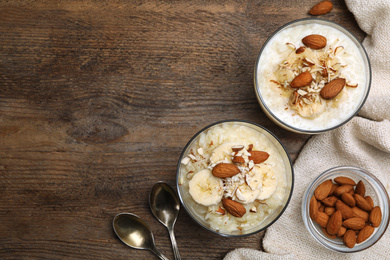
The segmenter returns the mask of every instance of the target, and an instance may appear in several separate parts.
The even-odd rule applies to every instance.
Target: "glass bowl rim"
[[[191,138],[187,143],[181,152],[177,166],[176,173],[176,186],[178,193],[180,201],[188,215],[199,225],[205,229],[215,234],[225,237],[243,237],[252,235],[262,231],[266,229],[276,222],[283,214],[287,208],[291,200],[293,192],[294,184],[294,171],[292,162],[289,154],[286,148],[280,140],[270,131],[264,127],[256,123],[249,121],[245,120],[233,119],[228,119],[226,120],[218,121],[208,125],[197,132]],[[279,214],[267,225],[262,228],[246,234],[237,234],[239,235],[232,234],[228,234],[219,232],[208,227],[203,224],[195,217],[193,215],[184,202],[180,191],[179,178],[180,172],[181,162],[187,150],[192,143],[200,134],[209,129],[217,125],[230,122],[233,123],[244,123],[258,127],[269,134],[280,144],[288,160],[289,166],[291,170],[291,185],[290,192],[287,199],[285,204]]]
[[[367,99],[370,92],[372,80],[372,70],[370,60],[367,53],[366,49],[356,36],[349,30],[336,22],[320,18],[303,18],[301,19],[293,20],[281,26],[270,35],[264,43],[261,48],[257,57],[254,70],[254,83],[255,93],[258,101],[261,105],[279,125],[286,129],[297,133],[306,134],[318,134],[330,131],[339,127],[340,127],[348,122],[359,113],[359,112],[364,105]],[[259,86],[257,73],[260,59],[263,52],[265,48],[275,35],[287,27],[297,23],[305,22],[306,21],[311,21],[315,23],[319,21],[330,26],[339,27],[347,32],[340,31],[348,37],[353,41],[355,40],[358,44],[358,48],[362,50],[363,61],[366,60],[368,65],[367,90],[365,95],[360,105],[352,115],[344,120],[340,123],[334,126],[318,130],[309,130],[301,129],[286,123],[274,114],[265,103],[261,94],[258,90]]]

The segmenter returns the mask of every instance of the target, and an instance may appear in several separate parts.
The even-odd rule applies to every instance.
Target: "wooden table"
[[[118,212],[133,212],[148,221],[155,235],[157,247],[172,260],[173,256],[167,231],[151,214],[148,204],[148,193],[155,182],[164,181],[175,187],[176,167],[180,153],[187,142],[198,130],[213,122],[228,119],[244,119],[260,124],[272,131],[285,144],[293,161],[310,136],[291,133],[278,127],[267,118],[260,108],[254,94],[253,71],[258,52],[269,35],[286,22],[310,16],[306,13],[317,1],[306,0],[298,1],[273,0],[253,1],[120,1],[14,1],[0,2],[0,259],[157,259],[148,251],[131,249],[120,243],[112,230],[112,219]],[[175,230],[182,259],[221,259],[234,248],[246,247],[260,250],[263,233],[241,238],[226,238],[215,235],[201,228],[182,209]],[[343,1],[337,0],[332,12],[322,17],[339,23],[352,31],[361,41],[364,35]]]

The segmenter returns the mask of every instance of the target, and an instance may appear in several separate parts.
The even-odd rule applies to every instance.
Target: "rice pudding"
[[[291,190],[287,183],[286,174],[291,169],[285,169],[286,162],[273,142],[264,134],[239,122],[226,122],[211,127],[197,136],[182,156],[178,172],[178,182],[181,198],[187,210],[204,225],[217,232],[225,234],[245,234],[259,226],[267,219],[281,212],[287,201]]]
[[[296,24],[291,24],[277,32],[264,46],[258,61],[256,73],[256,91],[260,97],[259,101],[270,117],[276,119],[277,123],[291,130],[320,132],[340,125],[351,118],[363,104],[368,93],[370,82],[370,73],[368,61],[363,49],[357,45],[357,40],[338,29],[334,23],[319,20],[314,22],[306,21],[300,21]]]

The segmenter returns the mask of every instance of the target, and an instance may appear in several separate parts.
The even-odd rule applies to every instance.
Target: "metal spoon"
[[[174,232],[174,227],[180,208],[180,203],[177,195],[175,191],[167,183],[161,182],[157,182],[153,187],[150,194],[149,199],[149,203],[151,210],[153,214],[161,223],[167,227],[170,237],[173,249],[175,260],[180,260],[181,259],[175,237]]]
[[[137,249],[145,249],[149,250],[157,255],[160,259],[165,260],[170,260],[162,254],[155,246],[154,237],[152,232],[145,221],[133,214],[129,213],[120,213],[114,217],[113,222],[113,228],[116,234],[120,240],[128,246]]]

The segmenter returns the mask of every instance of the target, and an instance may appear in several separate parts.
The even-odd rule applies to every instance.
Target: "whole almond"
[[[351,194],[347,193],[343,193],[342,195],[341,193],[341,200],[347,205],[351,207],[354,207],[356,203],[354,198]]]
[[[324,212],[325,206],[321,204],[321,205],[318,210],[320,212]]]
[[[337,210],[333,207],[325,207],[324,212],[326,214],[329,216],[330,216]]]
[[[252,161],[256,164],[259,164],[265,161],[269,158],[269,154],[267,152],[261,151],[252,151],[254,150],[250,151],[251,156],[249,156],[249,160],[254,160]]]
[[[366,224],[364,219],[362,218],[357,217],[353,217],[343,221],[342,224],[342,225],[348,229],[357,230],[359,230],[363,228]]]
[[[366,201],[367,201],[371,208],[373,208],[375,206],[372,198],[370,197],[372,196],[366,196],[364,197]]]
[[[370,204],[366,199],[358,194],[354,194],[354,196],[352,197],[354,197],[356,202],[356,206],[357,206],[363,210],[368,211],[372,210],[373,207]]]
[[[223,163],[219,163],[213,168],[212,173],[215,177],[222,178],[232,177],[233,176],[239,173],[241,173],[240,172],[239,168],[235,165],[233,164]]]
[[[311,83],[313,79],[311,73],[308,71],[306,71],[301,73],[294,78],[290,84],[291,87],[294,88],[298,88],[307,86]]]
[[[232,161],[235,163],[244,164],[245,163],[245,159],[241,156],[234,156]]]
[[[314,195],[313,195],[310,201],[309,206],[309,211],[310,217],[314,220],[316,219],[318,212],[318,208],[317,201]]]
[[[342,237],[345,233],[347,229],[345,227],[341,226],[337,234],[338,237]]]
[[[379,206],[375,206],[371,211],[369,215],[369,220],[373,227],[379,227],[380,224],[382,219],[382,214],[381,210]]]
[[[363,197],[365,196],[365,193],[366,191],[364,183],[360,180],[357,184],[355,189],[355,193],[358,194]]]
[[[321,201],[324,205],[330,207],[334,207],[336,202],[339,199],[335,196],[330,196],[326,198]]]
[[[315,220],[315,222],[317,222],[321,227],[326,228],[329,220],[329,216],[323,212],[318,212],[317,216]]]
[[[314,194],[317,200],[322,200],[324,199],[329,195],[333,185],[332,180],[327,180],[318,185],[314,192]]]
[[[330,235],[336,235],[338,232],[343,222],[342,221],[342,215],[340,211],[336,211],[329,219],[327,223],[326,230]]]
[[[343,241],[344,245],[345,245],[349,248],[353,248],[355,246],[356,242],[356,233],[352,230],[347,230],[344,235],[343,237]]]
[[[321,15],[328,13],[332,10],[333,6],[333,4],[329,1],[322,1],[314,6],[310,9],[309,14],[316,16]]]
[[[344,185],[337,187],[334,192],[334,195],[339,196],[341,196],[341,194],[349,192],[352,190],[353,190],[353,186],[351,185]]]
[[[354,217],[354,213],[350,207],[340,200],[338,200],[335,205],[336,209],[340,211],[344,220],[347,219]]]
[[[369,217],[369,213],[355,206],[351,208],[354,214],[354,217],[359,217],[364,219],[366,223],[367,221],[368,223]]]
[[[366,226],[360,230],[357,236],[356,242],[359,243],[363,242],[364,241],[370,237],[373,233],[375,229],[374,227],[368,225]]]
[[[344,87],[346,82],[344,78],[337,78],[328,83],[321,89],[320,93],[321,97],[327,100],[335,98],[342,90]]]
[[[232,215],[236,217],[242,217],[246,212],[246,210],[244,206],[238,202],[234,201],[230,199],[222,199],[222,203],[225,209]]]
[[[356,184],[356,182],[350,178],[342,176],[338,177],[337,176],[334,180],[337,184],[342,185],[350,185],[355,186]]]
[[[302,39],[303,44],[308,47],[315,50],[324,48],[325,47],[327,43],[327,39],[323,36],[321,35],[313,34],[307,36]]]

